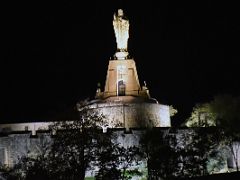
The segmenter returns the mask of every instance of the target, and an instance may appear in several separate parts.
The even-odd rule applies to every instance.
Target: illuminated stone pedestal
[[[132,59],[118,60],[110,60],[109,62],[104,92],[98,90],[96,96],[96,100],[91,102],[91,107],[103,114],[106,118],[108,122],[108,126],[111,127],[133,128],[152,127],[170,127],[171,125],[170,119],[169,106],[160,104],[155,99],[150,97],[149,91],[145,83],[141,88],[139,81],[135,61]]]
[[[135,62],[133,59],[128,59],[124,60],[110,60],[109,62],[106,80],[105,87],[103,95],[103,99],[104,98],[112,96],[120,96],[131,95],[138,96],[142,93],[138,78]]]

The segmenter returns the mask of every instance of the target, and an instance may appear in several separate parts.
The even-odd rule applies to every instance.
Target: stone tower
[[[113,127],[136,128],[147,127],[151,126],[156,127],[167,127],[171,126],[169,110],[169,106],[159,104],[157,100],[150,97],[149,91],[145,83],[142,87],[139,82],[136,65],[134,59],[129,58],[129,52],[128,54],[127,44],[129,36],[129,20],[123,15],[123,10],[119,9],[118,14],[114,14],[113,21],[114,32],[116,37],[117,49],[115,54],[113,60],[109,60],[109,62],[106,79],[104,91],[102,92],[99,86],[96,93],[96,99],[92,102],[91,106],[99,111],[106,116],[109,121],[109,126]]]

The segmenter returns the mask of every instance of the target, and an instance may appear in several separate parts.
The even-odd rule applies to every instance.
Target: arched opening
[[[125,92],[126,88],[125,82],[123,80],[119,80],[118,83],[118,96],[125,96]]]

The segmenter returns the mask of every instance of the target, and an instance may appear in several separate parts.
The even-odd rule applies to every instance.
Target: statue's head
[[[122,9],[118,9],[118,16],[121,17],[123,16],[123,10]]]

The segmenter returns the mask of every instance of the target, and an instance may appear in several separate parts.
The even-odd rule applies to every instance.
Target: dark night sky
[[[172,105],[178,109],[179,113],[175,118],[173,124],[178,124],[188,116],[193,105],[198,102],[208,101],[215,95],[221,93],[227,93],[240,96],[239,77],[240,58],[239,51],[240,34],[239,17],[239,6],[229,1],[209,1],[189,2],[181,1],[172,3],[165,1],[158,2],[146,1],[87,1],[82,5],[82,1],[74,2],[68,0],[52,2],[46,1],[9,3],[3,6],[5,10],[1,23],[3,46],[1,56],[1,81],[0,122],[48,120],[73,107],[77,101],[88,97],[93,99],[98,81],[104,86],[109,58],[115,53],[116,46],[112,23],[113,13],[119,8],[123,8],[130,21],[130,29],[129,50],[130,54],[136,61],[139,78],[141,83],[145,80],[150,90],[151,96],[157,99],[160,103]]]

